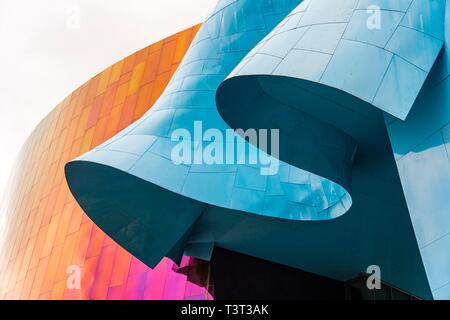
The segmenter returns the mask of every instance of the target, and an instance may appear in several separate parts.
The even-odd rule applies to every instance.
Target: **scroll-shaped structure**
[[[270,34],[251,51],[230,76],[231,77],[255,74],[290,77],[312,82],[304,85],[309,91],[314,83],[317,88],[326,86],[344,91],[402,120],[406,118],[413,105],[443,45],[444,39],[444,27],[445,1],[366,1],[348,0],[332,3],[319,0],[310,0],[302,3]],[[352,111],[364,114],[369,112],[352,107]],[[368,14],[373,9],[373,20]]]
[[[421,224],[410,216],[411,204],[404,190],[405,179],[392,152],[391,141],[395,152],[403,147],[403,135],[412,135],[401,125],[409,114],[414,115],[421,92],[445,79],[446,65],[431,70],[444,44],[445,1],[375,1],[381,25],[368,25],[367,1],[221,0],[200,30],[165,92],[147,114],[106,143],[68,164],[66,174],[71,191],[87,214],[109,235],[134,255],[153,268],[165,255],[178,262],[183,254],[209,260],[214,245],[337,279],[348,280],[372,264],[381,267],[383,279],[404,290],[424,298],[432,298],[436,290],[421,246],[416,239]],[[219,141],[230,158],[230,163],[174,163],[172,153],[178,142],[173,140],[173,133],[180,129],[189,136],[193,154],[201,150],[204,137],[198,137],[199,130],[213,129],[225,136],[229,129],[279,129],[281,153],[270,156],[263,152],[258,162],[250,165],[238,161],[247,153],[236,150],[230,155],[226,146],[229,141]],[[231,136],[249,152],[260,151],[239,135],[240,131]],[[266,163],[281,160],[276,174],[261,174]],[[445,275],[439,284],[445,285]],[[440,185],[450,186],[448,180]]]

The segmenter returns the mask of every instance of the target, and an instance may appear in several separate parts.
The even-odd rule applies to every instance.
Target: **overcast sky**
[[[142,48],[169,35],[203,21],[218,0],[0,0],[0,39],[1,43],[0,58],[0,200],[13,164],[21,146],[37,124],[48,113],[65,97],[86,81],[113,63]]]

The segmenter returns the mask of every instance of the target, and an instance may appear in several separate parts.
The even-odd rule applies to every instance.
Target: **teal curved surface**
[[[79,158],[78,161],[89,161],[108,165],[192,199],[213,205],[235,210],[243,210],[259,214],[294,220],[318,220],[335,218],[346,212],[351,203],[351,198],[344,188],[340,185],[284,163],[279,163],[279,169],[275,174],[261,175],[264,165],[260,159],[255,163],[239,163],[240,158],[245,157],[244,153],[260,152],[235,133],[232,138],[245,145],[245,152],[238,150],[232,155],[231,164],[177,164],[172,161],[171,152],[179,142],[172,139],[172,133],[179,128],[186,130],[191,137],[192,155],[202,141],[195,138],[195,122],[201,121],[202,132],[212,129],[217,130],[225,136],[226,130],[230,128],[219,115],[215,102],[215,95],[218,86],[252,47],[270,31],[299,1],[264,1],[257,4],[251,4],[247,1],[220,1],[215,10],[202,27],[170,83],[158,101],[142,118],[110,140]],[[270,204],[272,197],[276,197],[277,205],[283,210],[274,210]],[[210,188],[214,184],[221,185],[221,192]],[[249,194],[253,199],[249,202],[243,194]],[[227,141],[219,141],[226,149]]]
[[[320,0],[309,0],[302,3],[249,53],[227,78],[246,75],[261,74],[291,77],[318,83],[344,91],[400,119],[405,120],[423,85],[444,43],[444,32],[445,0],[369,1],[346,0],[332,3]],[[373,6],[377,7],[374,19],[379,19],[379,24],[370,25],[371,18],[367,11]]]
[[[353,206],[347,214],[351,213],[369,198],[388,197],[389,189],[373,189],[369,186],[381,178],[394,177],[391,172],[399,173],[395,183],[403,189],[403,194],[398,194],[399,200],[405,196],[404,211],[409,212],[431,289],[435,298],[450,297],[448,292],[450,278],[445,268],[450,265],[450,258],[443,246],[447,238],[450,207],[448,200],[442,193],[448,193],[450,186],[448,157],[445,156],[449,105],[445,85],[448,74],[448,55],[444,29],[448,29],[448,1],[404,1],[400,2],[378,1],[344,1],[331,4],[318,0],[311,0],[301,4],[245,57],[218,89],[217,100],[219,112],[232,128],[265,127],[270,123],[280,128],[281,160],[320,174],[322,168],[308,167],[308,159],[304,156],[301,139],[311,140],[305,129],[303,118],[313,117],[316,122],[334,126],[357,141],[357,149],[351,169]],[[365,25],[371,12],[365,12],[369,5],[377,5],[382,28],[378,30],[370,30]],[[316,141],[331,147],[335,144],[335,137],[323,133],[319,125],[314,130],[321,137]],[[434,136],[434,141],[418,153],[413,144],[427,143],[425,132]],[[283,119],[273,117],[274,112],[283,115]],[[428,179],[422,177],[422,170],[426,170]],[[257,115],[242,118],[242,113]],[[368,172],[377,173],[367,180]],[[445,235],[444,242],[436,234]],[[298,146],[298,153],[290,151]],[[298,119],[294,126],[291,119]],[[433,97],[433,91],[440,94]]]
[[[372,265],[380,265],[383,280],[423,298],[433,298],[424,257],[417,240],[417,225],[411,220],[409,204],[405,199],[404,181],[392,150],[396,149],[395,138],[389,124],[403,121],[414,109],[444,43],[444,19],[437,19],[446,11],[442,1],[370,1],[379,5],[385,26],[378,34],[360,29],[367,4],[363,1],[279,0],[221,0],[201,28],[169,85],[155,105],[139,120],[99,147],[66,165],[66,176],[71,192],[85,211],[109,236],[152,268],[165,256],[178,262],[183,254],[209,260],[214,245],[344,281],[352,278]],[[178,142],[171,139],[173,132],[181,128],[192,137],[193,155],[204,141],[196,139],[195,124],[200,120],[203,130],[214,129],[224,134],[228,129],[280,129],[280,153],[255,164],[241,163],[239,150],[231,156],[233,164],[175,164],[171,154]],[[269,175],[261,174],[268,159],[279,164],[277,172]],[[248,153],[261,151],[234,132],[233,139],[244,144]],[[418,43],[426,54],[419,55],[408,47]],[[392,87],[392,79],[396,79],[402,86]],[[370,59],[370,65],[356,59]]]

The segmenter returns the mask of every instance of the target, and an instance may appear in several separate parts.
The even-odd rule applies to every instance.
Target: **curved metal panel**
[[[66,174],[72,192],[89,215],[105,229],[121,226],[123,230],[132,229],[135,218],[148,219],[149,223],[137,228],[137,232],[109,231],[126,248],[151,266],[164,256],[176,257],[184,244],[187,255],[208,257],[212,246],[219,246],[345,281],[375,263],[385,270],[384,279],[419,296],[430,298],[430,292],[401,188],[382,115],[377,108],[367,108],[367,102],[329,86],[324,95],[316,94],[326,86],[315,87],[313,81],[304,81],[300,87],[280,77],[263,77],[254,82],[244,82],[225,93],[230,80],[225,81],[216,93],[218,86],[261,40],[282,20],[302,12],[301,6],[289,14],[300,1],[221,1],[201,29],[167,89],[149,113],[101,146],[67,165]],[[281,149],[292,157],[280,156],[288,163],[280,163],[279,172],[271,176],[261,174],[262,165],[175,165],[170,154],[176,145],[170,134],[180,128],[186,130],[193,139],[193,153],[204,140],[195,136],[195,121],[201,121],[202,129],[217,129],[221,132],[229,128],[220,116],[216,106],[216,99],[222,116],[228,102],[236,102],[244,108],[235,113],[235,119],[268,125],[267,130],[280,124],[281,133],[286,130],[291,138]],[[269,108],[282,104],[280,98],[304,99],[323,104],[316,114],[296,108],[303,113],[300,122],[297,114]],[[348,5],[353,1],[345,1],[345,6],[332,13],[324,12],[324,19],[329,22],[349,16],[353,12]],[[352,110],[343,108],[340,104],[361,106],[361,114],[337,117],[339,124],[329,120],[341,111],[351,115]],[[275,56],[267,54],[256,64],[263,74],[273,66]],[[137,185],[144,180],[149,186],[136,189],[131,184],[128,190],[122,190],[119,182],[124,176]],[[295,33],[288,33],[273,48],[288,48]],[[122,199],[124,204],[104,209],[108,197]],[[271,89],[271,98],[265,100],[251,93]],[[164,196],[144,195],[156,189],[165,192]],[[295,135],[300,126],[310,140]],[[158,246],[159,230],[163,230],[164,245]],[[101,165],[104,178],[91,169]],[[171,231],[180,213],[184,219]],[[372,120],[363,123],[357,122],[360,116]],[[293,146],[297,141],[303,145],[304,151]],[[308,56],[298,60],[307,67]],[[117,217],[124,218],[120,224],[111,223]],[[314,69],[305,69],[314,78]],[[158,218],[158,224],[153,219],[153,211]],[[261,108],[256,113],[250,106]],[[330,115],[323,110],[334,110]],[[352,191],[352,199],[346,190]]]

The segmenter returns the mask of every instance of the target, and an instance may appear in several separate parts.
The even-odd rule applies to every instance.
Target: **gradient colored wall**
[[[199,28],[195,26],[143,49],[116,63],[77,89],[54,109],[37,127],[24,145],[9,183],[0,211],[0,298],[5,299],[211,299],[206,290],[187,281],[187,276],[174,271],[174,264],[168,259],[163,260],[155,269],[151,270],[111,240],[84,214],[71,195],[64,177],[64,165],[70,160],[88,151],[108,139],[143,115],[153,104],[163,91],[179,64]],[[81,269],[81,288],[77,290],[67,290],[66,282],[69,275],[66,271],[69,265],[78,265]],[[191,263],[190,258],[183,258],[182,266]]]

